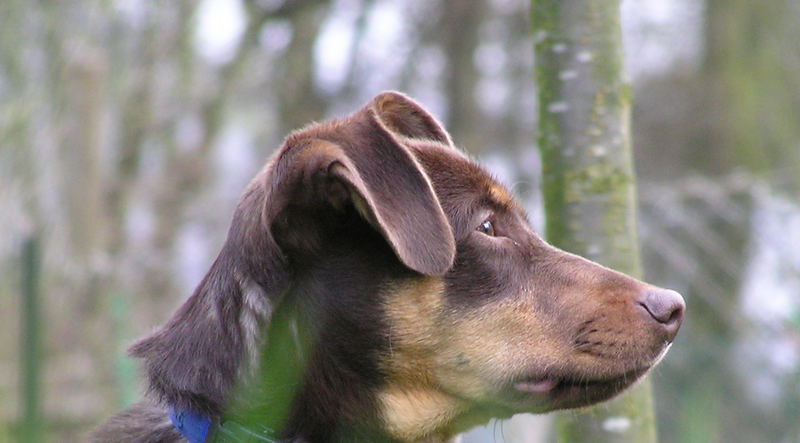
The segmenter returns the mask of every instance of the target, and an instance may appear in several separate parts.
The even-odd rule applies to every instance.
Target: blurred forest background
[[[4,0],[0,4],[0,325],[0,442],[18,437],[65,441],[82,440],[91,427],[141,394],[136,364],[123,355],[126,345],[164,321],[199,281],[221,246],[238,194],[291,129],[354,110],[382,89],[397,89],[414,96],[443,121],[458,145],[483,161],[526,202],[536,228],[542,228],[533,43],[527,0],[305,0],[74,0],[52,1]],[[800,53],[800,3],[795,0],[625,0],[621,10],[628,70],[634,91],[633,142],[638,179],[640,239],[647,281],[683,292],[689,315],[672,351],[653,375],[660,439],[665,442],[800,442]],[[548,417],[494,423],[469,435],[465,441],[549,441]]]

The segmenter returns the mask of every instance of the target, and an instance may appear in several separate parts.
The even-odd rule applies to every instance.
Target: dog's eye
[[[491,221],[489,220],[485,220],[487,221],[482,222],[477,229],[479,231],[489,236],[495,236],[495,232],[494,227]]]

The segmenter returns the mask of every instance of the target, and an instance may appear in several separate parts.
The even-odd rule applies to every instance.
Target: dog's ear
[[[403,120],[397,101],[390,104],[389,97],[382,96],[374,104],[389,109],[389,119],[383,119],[378,110],[369,106],[348,120],[324,128],[301,132],[290,137],[268,178],[269,197],[263,215],[268,226],[274,224],[289,205],[309,204],[324,199],[333,206],[341,205],[343,199],[348,199],[363,217],[382,234],[401,261],[409,268],[426,275],[443,275],[452,265],[455,253],[455,243],[451,228],[425,172],[408,149],[404,146],[387,126],[401,130],[405,136],[437,137],[442,141],[449,140],[433,118],[414,110],[413,119]]]
[[[379,119],[388,130],[406,137],[412,138],[433,140],[448,145],[453,145],[450,136],[433,116],[412,99],[398,92],[384,92],[374,98],[371,105]]]

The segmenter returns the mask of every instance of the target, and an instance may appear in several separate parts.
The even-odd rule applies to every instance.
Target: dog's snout
[[[685,303],[683,298],[678,292],[671,290],[656,288],[652,288],[647,290],[639,301],[640,305],[647,311],[652,318],[662,325],[668,334],[670,340],[675,336],[682,322],[685,309]]]

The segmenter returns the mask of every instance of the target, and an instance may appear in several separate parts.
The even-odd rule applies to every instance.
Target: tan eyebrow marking
[[[490,200],[497,204],[499,206],[506,208],[513,208],[513,199],[511,195],[501,186],[496,184],[491,184],[489,188],[489,194]]]

